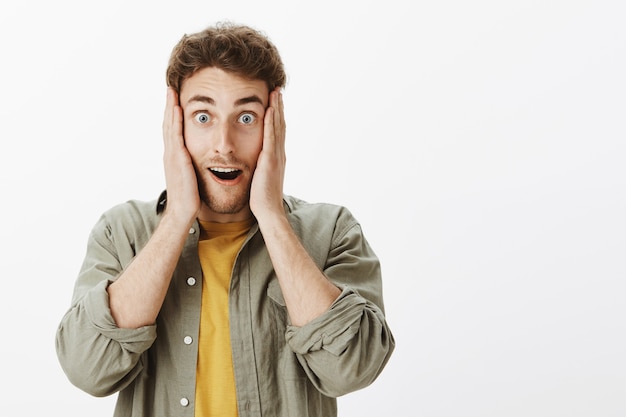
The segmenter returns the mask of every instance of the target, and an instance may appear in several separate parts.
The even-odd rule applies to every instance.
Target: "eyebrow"
[[[261,98],[256,95],[246,97],[242,98],[235,101],[235,105],[238,106],[250,103],[258,103],[262,105],[263,105],[263,100],[262,102]]]
[[[256,95],[245,97],[239,99],[234,102],[235,106],[239,106],[251,103],[258,103],[264,105],[260,97]],[[206,103],[211,105],[215,105],[215,100],[209,96],[199,95],[195,95],[190,98],[187,102],[189,103],[194,102],[199,102]]]

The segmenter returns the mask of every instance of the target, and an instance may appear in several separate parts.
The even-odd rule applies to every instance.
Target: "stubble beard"
[[[249,181],[245,188],[238,187],[233,189],[222,190],[219,196],[212,195],[208,186],[208,181],[204,175],[212,175],[205,172],[200,172],[196,167],[196,174],[198,185],[199,196],[203,203],[213,212],[221,214],[237,214],[247,207],[249,203],[251,182]]]

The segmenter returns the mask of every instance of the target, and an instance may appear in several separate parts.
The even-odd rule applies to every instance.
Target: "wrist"
[[[278,233],[282,230],[291,230],[291,226],[284,211],[281,206],[281,211],[266,211],[258,214],[254,213],[262,233],[266,234],[271,232]]]
[[[196,215],[176,210],[172,207],[167,207],[163,213],[163,215],[160,221],[160,226],[172,231],[172,232],[179,231],[187,233],[189,229],[194,223],[196,219]]]

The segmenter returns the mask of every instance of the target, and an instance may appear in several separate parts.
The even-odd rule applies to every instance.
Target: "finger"
[[[163,125],[163,131],[164,139],[166,146],[170,141],[167,139],[171,138],[171,133],[174,123],[173,119],[174,111],[174,92],[172,88],[168,87],[167,91],[166,100],[166,104],[164,112]]]
[[[275,140],[274,119],[275,109],[270,106],[266,111],[264,121],[264,126],[263,149],[268,150],[272,145],[273,147]]]
[[[279,87],[271,92],[270,97],[270,106],[276,110],[275,118],[276,117],[275,121],[280,123],[275,127],[281,127],[283,120],[283,109],[282,94]]]
[[[176,92],[170,87],[168,87],[167,91],[165,111],[163,125],[163,130],[164,140],[166,145],[182,145],[182,110],[178,104],[178,98]]]
[[[282,104],[281,95],[279,90],[274,91],[274,103],[273,107],[277,110],[274,113],[274,121],[275,127],[279,132],[282,127]]]
[[[278,91],[278,96],[279,110],[281,118],[281,124],[283,127],[285,126],[284,109],[283,94],[281,90],[279,88]]]
[[[286,128],[284,114],[284,106],[282,93],[278,87],[276,90],[276,104],[275,106],[276,110],[274,116],[274,130],[276,138],[276,146],[281,155],[281,159],[284,159],[285,148]]]

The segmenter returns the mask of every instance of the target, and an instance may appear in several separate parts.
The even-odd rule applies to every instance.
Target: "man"
[[[173,50],[167,71],[168,90],[163,126],[166,191],[154,202],[128,201],[105,212],[90,234],[86,256],[77,280],[71,306],[58,327],[56,345],[59,361],[71,382],[92,395],[104,396],[119,392],[114,416],[337,416],[336,397],[369,385],[381,373],[395,346],[384,316],[379,262],[363,235],[359,224],[345,208],[327,204],[309,204],[282,193],[285,167],[285,127],[281,89],[287,80],[277,48],[261,33],[245,26],[222,24],[182,38]]]

